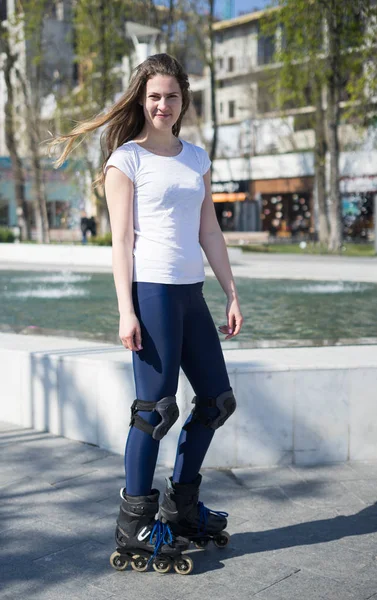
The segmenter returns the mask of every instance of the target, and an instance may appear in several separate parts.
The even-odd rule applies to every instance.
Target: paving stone
[[[25,598],[34,600],[109,600],[115,597],[107,591],[98,589],[89,583],[83,583],[80,577],[67,577],[63,574],[51,573],[45,570],[37,569],[34,567],[27,572],[27,578],[20,579],[19,575],[14,577],[12,581],[5,581],[2,578],[3,590],[0,596],[2,600],[16,600]],[[23,567],[24,575],[26,572]],[[18,566],[18,575],[20,570]]]
[[[297,474],[297,476],[301,479],[307,482],[311,482],[315,481],[320,482],[324,482],[328,481],[335,482],[351,480],[357,480],[364,477],[363,476],[362,472],[352,468],[352,463],[335,463],[326,465],[302,467],[295,465],[290,468]]]
[[[110,454],[103,458],[99,457],[85,463],[88,467],[89,466],[94,470],[99,470],[103,469],[110,473],[124,474],[124,456],[117,454]]]
[[[364,505],[370,507],[373,505],[376,512],[377,512],[377,480],[364,480],[343,482],[343,486],[352,494],[360,500]],[[371,512],[371,508],[369,508],[369,512]]]
[[[54,486],[57,489],[69,491],[73,494],[81,498],[91,501],[95,500],[97,502],[113,495],[115,490],[117,490],[119,496],[119,490],[124,484],[124,476],[120,475],[117,477],[108,473],[104,470],[98,470],[82,476],[56,483]]]
[[[53,460],[70,465],[79,464],[83,464],[107,457],[111,454],[107,451],[91,445],[48,434],[41,433],[34,439],[21,443],[17,441],[13,443],[8,442],[2,446],[4,448],[0,455],[0,463],[8,463],[12,461],[14,465],[37,462],[41,468],[51,465],[51,460]]]
[[[62,548],[70,547],[81,541],[79,537],[76,533],[55,524],[52,524],[45,520],[26,521],[21,518],[18,524],[2,532],[1,538],[0,555],[0,561],[5,562],[5,561],[22,560],[30,561]]]
[[[204,552],[191,546],[189,552],[195,563],[194,571],[188,578],[172,573],[162,576],[152,570],[142,574],[130,570],[118,573],[110,567],[109,556],[115,550],[114,530],[120,502],[119,488],[124,486],[123,457],[85,444],[39,432],[19,429],[3,428],[0,461],[0,534],[1,600],[17,600],[25,597],[35,600],[140,600],[200,600],[213,596],[218,600],[249,600],[254,597],[261,600],[358,600],[377,597],[377,462],[347,465],[328,465],[323,468],[280,467],[268,469],[202,470],[201,500],[212,509],[229,511],[230,543],[223,551],[210,544]],[[172,469],[158,466],[153,484],[162,492]]]
[[[232,469],[231,472],[240,483],[249,488],[259,488],[292,484],[305,481],[301,474],[291,467],[280,467],[282,468],[260,469],[248,469],[242,468]]]
[[[70,466],[64,463],[52,466],[42,466],[37,462],[33,463],[29,463],[17,465],[17,467],[13,470],[14,480],[24,477],[35,477],[51,484],[55,484],[79,477],[97,471],[91,466],[90,462],[88,466],[79,464]],[[4,468],[0,468],[0,482],[7,479],[11,480]]]
[[[366,598],[365,591],[352,584],[347,584],[319,575],[314,575],[303,570],[295,573],[274,585],[259,592],[254,596],[256,600],[300,600],[304,599],[309,600],[362,600]]]
[[[322,508],[318,508],[294,502],[284,494],[283,489],[277,488],[268,488],[254,489],[243,495],[237,495],[232,498],[229,504],[229,511],[232,518],[236,516],[245,519],[250,520],[253,525],[254,530],[269,529],[284,527],[296,524],[315,521],[319,514],[331,517],[337,516],[337,512],[335,508],[330,506],[325,506]]]
[[[300,563],[300,567],[304,568],[312,573],[320,575],[325,574],[329,577],[341,580],[348,577],[351,572],[356,580],[357,572],[372,563],[374,559],[371,553],[355,551],[350,548],[339,545],[335,540],[321,543],[313,543],[308,545],[305,554],[301,556]],[[292,554],[287,553],[283,556],[283,551],[276,550],[276,555],[282,563],[296,566],[296,556],[293,564],[292,560]],[[305,539],[297,540],[303,547],[305,544]]]
[[[377,479],[377,461],[353,461],[349,463],[349,467],[357,473],[357,475],[361,475],[363,479]]]
[[[41,481],[35,482],[32,478],[27,478],[22,481],[10,484],[0,490],[0,514],[1,520],[17,525],[21,520],[35,520],[44,519],[58,526],[62,524],[68,528],[74,528],[78,521],[100,518],[104,515],[100,506],[95,502],[89,502],[65,490],[59,490],[45,482]]]
[[[359,510],[365,507],[365,504],[355,495],[345,487],[346,483],[342,482],[317,481],[311,481],[306,483],[301,483],[290,485],[283,485],[281,488],[287,496],[293,501],[309,507],[316,508],[334,507],[338,509],[347,509],[353,511]]]

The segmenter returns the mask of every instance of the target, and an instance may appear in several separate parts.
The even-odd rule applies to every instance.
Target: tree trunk
[[[329,240],[329,223],[326,199],[326,150],[325,127],[325,116],[322,99],[322,91],[319,87],[316,97],[315,130],[314,164],[315,170],[315,185],[318,208],[318,231],[320,243],[327,245]]]
[[[341,203],[339,185],[339,141],[338,137],[339,115],[339,64],[340,48],[338,28],[337,15],[335,8],[331,4],[326,14],[328,31],[329,63],[329,72],[327,90],[327,122],[328,144],[330,158],[329,203],[330,230],[329,249],[333,251],[340,250],[342,243],[342,220]]]
[[[174,0],[169,0],[169,5],[168,20],[167,24],[166,43],[166,52],[169,53],[171,52],[171,42],[173,26],[174,18]]]
[[[30,240],[31,236],[29,212],[25,192],[25,179],[24,172],[21,160],[17,150],[17,145],[15,135],[15,127],[13,107],[15,106],[13,86],[11,80],[11,71],[16,58],[11,53],[8,39],[6,35],[4,41],[6,58],[3,72],[7,91],[7,100],[4,107],[5,117],[5,138],[7,147],[10,155],[15,189],[15,196],[17,207],[17,223],[20,230],[20,235],[22,240]]]
[[[28,138],[29,154],[31,172],[32,176],[33,206],[35,217],[37,241],[41,243],[50,243],[48,218],[47,211],[47,203],[39,150],[41,141],[40,128],[41,100],[42,96],[41,77],[41,66],[39,60],[33,65],[29,65],[23,74],[18,68],[15,71],[22,88],[24,98],[26,114],[26,130]],[[37,48],[36,56],[41,58],[43,51],[42,37],[43,23],[43,14],[37,14],[38,26],[35,31],[36,48]]]
[[[98,233],[102,235],[110,231],[110,222],[105,195],[103,190],[97,187],[92,190],[95,197],[95,201],[97,216]],[[96,170],[95,166],[91,163],[87,157],[88,156],[89,148],[86,153],[85,161],[89,175],[90,180],[94,181],[96,174]]]
[[[210,152],[210,159],[212,163],[216,157],[218,130],[217,117],[216,102],[216,81],[215,68],[214,45],[215,40],[214,37],[213,25],[214,17],[214,0],[209,0],[209,31],[210,51],[210,55],[208,63],[210,71],[211,108],[211,114],[213,133],[212,142]]]
[[[101,24],[100,50],[101,62],[101,105],[98,110],[104,109],[108,100],[111,95],[111,86],[109,69],[110,67],[109,49],[106,35],[106,30],[108,15],[106,10],[107,4],[104,0],[100,0],[99,10],[100,14],[99,17]]]
[[[33,184],[32,183],[33,196],[33,205],[35,217],[37,237],[37,241],[41,243],[50,243],[49,232],[49,228],[47,212],[47,204],[42,169],[40,164],[39,147],[40,143],[38,106],[33,108],[31,100],[31,94],[28,93],[28,87],[26,82],[21,73],[17,70],[18,79],[21,83],[24,95],[26,110],[26,128],[28,136],[30,158],[30,162]]]
[[[30,153],[31,151],[31,170],[33,181],[32,186],[37,218],[36,220],[37,232],[37,238],[39,242],[46,243],[50,243],[48,218],[47,209],[47,205],[43,177],[43,173],[40,162],[38,148],[31,134]]]

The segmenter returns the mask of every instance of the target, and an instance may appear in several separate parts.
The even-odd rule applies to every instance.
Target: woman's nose
[[[159,102],[158,107],[161,110],[165,110],[167,107],[167,99],[162,97],[161,98]]]

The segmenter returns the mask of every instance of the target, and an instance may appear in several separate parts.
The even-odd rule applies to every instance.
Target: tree
[[[19,57],[17,52],[15,52],[10,41],[10,33],[6,22],[0,22],[0,51],[3,56],[2,65],[2,70],[7,92],[7,97],[4,108],[5,114],[5,139],[11,160],[15,191],[15,196],[17,208],[17,221],[20,231],[21,239],[26,240],[31,240],[31,234],[29,208],[26,200],[25,187],[25,178],[24,169],[17,144],[16,135],[17,125],[15,111],[16,104],[15,99],[17,93],[14,83],[14,71],[15,65]]]
[[[276,0],[273,5],[278,9],[270,12],[264,26],[269,33],[279,31],[281,43],[276,46],[275,61],[278,67],[274,73],[275,83],[274,87],[279,106],[282,110],[299,104],[312,106],[315,113],[315,170],[319,209],[320,239],[325,242],[327,235],[327,224],[329,224],[328,245],[331,250],[338,250],[342,243],[342,226],[341,203],[339,187],[339,128],[341,121],[341,101],[346,99],[356,103],[357,90],[364,102],[366,89],[355,86],[351,95],[351,83],[355,74],[360,73],[360,64],[365,59],[366,47],[366,29],[372,27],[377,10],[372,0]],[[326,150],[329,156],[328,198],[326,204],[324,191]]]
[[[209,149],[209,155],[212,162],[216,157],[218,130],[216,99],[216,73],[215,50],[215,34],[213,28],[215,17],[214,13],[215,7],[214,0],[189,0],[178,2],[175,9],[176,19],[176,28],[171,27],[176,36],[170,44],[174,54],[188,72],[190,67],[193,62],[208,67],[210,83],[210,101],[212,132],[212,137]],[[193,121],[198,122],[194,115]]]
[[[126,36],[126,20],[132,16],[132,2],[117,0],[108,3],[103,0],[77,0],[74,6],[73,17],[76,77],[69,87],[56,92],[57,108],[56,120],[61,128],[60,134],[71,129],[73,124],[89,119],[105,110],[113,101],[119,86],[120,74],[119,70],[122,59],[131,52],[131,42]],[[98,135],[94,138],[83,139],[75,154],[83,163],[91,181],[95,179],[100,160],[97,152],[93,152],[93,146],[99,145]],[[108,215],[104,191],[103,188],[93,187],[92,192],[94,194],[101,230],[109,228]]]
[[[12,27],[20,32],[20,42],[25,46],[25,67],[17,66],[14,70],[23,95],[23,112],[25,120],[28,150],[28,160],[32,177],[33,207],[36,227],[37,241],[49,244],[49,228],[47,210],[47,203],[41,159],[42,154],[41,145],[43,138],[41,126],[41,108],[45,89],[43,79],[43,60],[48,50],[45,43],[44,28],[45,16],[49,6],[48,0],[23,0],[18,9],[12,16]]]

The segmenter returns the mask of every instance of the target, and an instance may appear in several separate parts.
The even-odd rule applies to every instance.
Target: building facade
[[[267,11],[258,11],[214,24],[216,68],[216,105],[218,125],[218,144],[213,169],[213,195],[222,229],[228,230],[261,229],[281,238],[302,237],[315,237],[317,228],[313,150],[315,135],[311,125],[314,106],[302,106],[285,111],[284,116],[275,111],[265,81],[272,69],[276,38],[265,36],[261,30],[261,20]],[[341,152],[340,169],[344,229],[345,237],[371,238],[373,234],[373,197],[377,192],[377,137],[374,130],[362,133],[348,124],[341,124],[339,130]],[[209,73],[207,69],[202,78],[193,82],[193,95],[196,106],[201,107],[202,136],[209,144],[212,136]],[[189,126],[186,131],[192,140],[201,141],[194,126]],[[260,218],[249,219],[247,215],[259,213]]]
[[[317,228],[313,154],[314,132],[311,128],[312,106],[302,106],[285,111],[284,116],[274,110],[265,82],[273,66],[275,38],[265,36],[260,29],[265,10],[214,23],[216,68],[216,105],[218,124],[218,143],[212,172],[214,201],[219,222],[224,231],[267,231],[278,238],[315,237]],[[377,191],[377,137],[374,132],[367,132],[360,139],[360,132],[347,124],[341,124],[339,131],[341,148],[340,171],[345,236],[369,239],[373,228],[373,198]],[[42,118],[51,121],[55,108],[53,75],[57,87],[64,81],[79,82],[72,31],[71,0],[51,0],[51,10],[46,16],[45,43],[49,50],[44,61],[45,98],[42,108]],[[46,163],[46,186],[51,226],[55,228],[78,228],[80,210],[96,215],[88,177],[83,175],[78,186],[75,168],[69,190],[66,170],[62,169],[52,174]],[[182,137],[209,148],[212,137],[210,77],[208,67],[200,74],[202,62],[189,59],[196,65],[189,77],[193,103],[181,130]],[[132,69],[149,55],[164,50],[160,28],[127,21],[125,27],[125,36],[130,43],[131,50],[113,69],[118,81],[116,99],[126,90]],[[12,226],[16,225],[16,207],[10,184],[11,168],[5,143],[4,126],[5,83],[0,72],[0,157],[0,223]],[[27,157],[22,119],[23,106],[20,94],[16,111],[20,120],[17,136],[21,155]],[[21,68],[29,68],[32,54],[26,43],[19,51]],[[14,0],[2,0],[0,17],[4,20],[14,10]],[[99,162],[99,142],[93,145],[94,160]],[[57,198],[56,183],[60,181],[61,198]],[[66,203],[73,207],[70,214]]]
[[[59,132],[59,117],[56,112],[57,97],[74,88],[79,89],[80,83],[80,65],[77,64],[75,52],[75,39],[72,20],[72,0],[51,0],[43,21],[43,53],[40,65],[41,99],[41,121],[46,123],[46,135],[52,121],[54,131]],[[91,182],[86,166],[72,160],[56,171],[46,156],[43,160],[43,174],[51,239],[72,241],[80,239],[80,219],[83,212],[97,217],[96,203],[91,188]],[[154,27],[128,21],[125,24],[124,37],[128,41],[130,50],[127,56],[117,62],[113,70],[116,91],[114,101],[118,98],[127,87],[132,69],[149,55],[157,52],[160,30]],[[0,226],[17,227],[17,209],[12,168],[5,136],[5,106],[7,99],[7,91],[3,74],[0,69]],[[18,153],[22,161],[25,178],[25,192],[27,201],[32,202],[33,196],[26,127],[27,118],[24,93],[15,77],[13,83],[15,103],[14,110],[16,140]],[[14,0],[1,0],[0,11],[0,20],[8,25],[15,42],[12,47],[14,53],[17,57],[16,67],[23,73],[35,68],[33,60],[34,52],[32,41],[24,39],[21,20],[16,31],[13,21],[16,8]],[[91,150],[95,164],[101,162],[99,138]],[[32,220],[32,231],[35,226]]]

